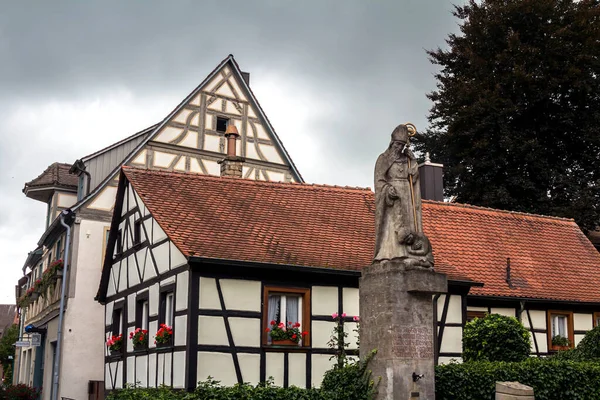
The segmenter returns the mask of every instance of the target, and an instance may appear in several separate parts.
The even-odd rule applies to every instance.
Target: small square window
[[[228,121],[230,121],[226,118],[220,117],[217,117],[216,131],[224,133],[226,130],[228,125]]]
[[[593,320],[594,324],[593,325],[594,327],[599,326],[600,326],[600,312],[597,312],[593,314]]]
[[[305,289],[278,287],[265,287],[263,313],[264,318],[263,337],[263,345],[272,345],[271,336],[269,332],[272,327],[271,322],[278,324],[282,323],[287,326],[291,324],[300,324],[299,328],[301,332],[307,332],[306,336],[299,338],[298,346],[310,346],[310,289]]]

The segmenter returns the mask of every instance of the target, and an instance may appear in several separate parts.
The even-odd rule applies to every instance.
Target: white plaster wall
[[[238,353],[237,357],[242,375],[243,381],[255,385],[259,383],[260,379],[260,354],[252,354]]]
[[[331,355],[312,354],[312,371],[311,375],[312,385],[317,388],[320,387],[324,374],[332,367],[336,360],[330,360]]]
[[[105,211],[110,211],[113,209],[116,197],[117,187],[109,186],[104,187],[92,202],[86,207],[90,209],[95,209]]]
[[[349,316],[359,316],[359,288],[343,288],[343,311]]]
[[[535,335],[537,342],[539,351],[542,353],[546,353],[548,351],[548,347],[547,336],[545,333],[537,333],[536,331]]]
[[[210,278],[200,277],[199,309],[216,309],[220,310],[221,306],[216,286],[216,282],[214,278]]]
[[[450,295],[450,299],[446,319],[446,323],[462,323],[462,318],[461,295]],[[443,302],[442,305],[443,307]]]
[[[516,315],[516,309],[512,308],[496,308],[492,307],[491,309],[491,313],[493,314],[497,314],[510,317],[515,317]]]
[[[587,331],[593,329],[593,314],[573,313],[574,330],[583,331]]]
[[[229,322],[235,346],[252,347],[260,347],[261,332],[260,319],[254,318],[243,318],[229,317]]]
[[[547,329],[546,316],[546,312],[541,310],[529,310],[529,313],[532,324],[534,329]]]
[[[266,371],[266,379],[273,378],[273,384],[277,386],[283,387],[284,375],[283,377],[284,363],[284,353],[277,353],[267,352],[266,355],[266,361],[265,365]]]
[[[290,353],[288,356],[288,365],[289,369],[288,374],[288,384],[291,386],[295,386],[303,388],[306,387],[306,359],[307,355],[303,353]]]
[[[135,384],[136,383],[135,378],[135,367],[136,369],[135,362],[135,357],[127,357],[127,363],[126,361],[127,367],[127,383],[131,384]],[[130,342],[129,339],[128,342]]]
[[[330,315],[338,312],[338,288],[336,287],[313,286],[311,295],[312,315]]]
[[[232,355],[227,353],[199,352],[198,357],[197,382],[205,381],[209,375],[215,380],[220,381],[223,386],[232,386],[237,383],[237,379],[233,362]]]
[[[187,315],[181,316],[176,316],[174,320],[175,321],[174,334],[174,344],[177,346],[182,345],[186,345],[187,325]]]
[[[239,310],[261,312],[261,301],[262,297],[261,292],[261,282],[259,281],[228,279],[221,279],[220,282],[225,304],[227,310]]]
[[[156,247],[152,250],[157,267],[160,274],[162,274],[169,271],[169,244],[170,243],[166,242]]]
[[[332,333],[335,326],[335,322],[317,321],[312,321],[311,332],[311,344],[313,348],[328,348],[327,342],[329,341]]]
[[[176,311],[183,310],[187,309],[188,290],[189,280],[189,271],[185,271],[177,275],[176,290],[177,295],[176,296],[176,302],[175,307]]]
[[[157,355],[158,354],[154,353],[153,354],[149,354],[148,363],[148,386],[151,387],[155,387],[156,385],[156,379]],[[153,343],[153,341],[149,341],[149,343]]]
[[[455,327],[447,326],[444,328],[440,352],[441,353],[462,353],[462,327]]]
[[[215,345],[220,345],[229,346],[223,318],[221,317],[199,316],[198,329],[198,344]]]
[[[59,398],[64,397],[76,399],[87,399],[88,380],[103,380],[105,344],[103,340],[104,334],[104,307],[94,300],[94,295],[98,289],[100,278],[104,230],[109,225],[103,222],[91,221],[83,219],[79,227],[79,232],[77,257],[72,264],[76,270],[74,290],[74,299],[70,299],[65,314],[63,335],[63,345],[60,388]]]
[[[57,204],[58,207],[68,208],[75,204],[77,201],[77,195],[64,193],[58,193]]]
[[[136,373],[135,377],[137,383],[138,381],[143,388],[148,386],[148,355],[143,355],[136,357]]]
[[[181,351],[182,352],[173,352],[173,380],[172,384],[174,388],[185,388],[185,369],[186,367],[185,352]]]

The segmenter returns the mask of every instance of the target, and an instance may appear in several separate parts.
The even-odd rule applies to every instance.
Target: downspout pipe
[[[65,250],[63,262],[63,278],[61,288],[61,298],[60,303],[57,336],[56,355],[54,365],[54,372],[52,388],[52,395],[51,400],[58,400],[58,393],[60,370],[61,351],[62,343],[62,334],[64,314],[66,291],[66,285],[69,260],[71,233],[71,226],[64,221],[72,216],[72,211],[69,209],[62,211],[60,217],[60,222],[66,230],[66,235]]]

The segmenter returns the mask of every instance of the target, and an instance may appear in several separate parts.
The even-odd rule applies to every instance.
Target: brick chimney
[[[425,162],[419,166],[419,176],[420,182],[421,198],[426,200],[443,201],[443,164],[432,163],[430,159],[429,153],[426,153],[425,158]]]
[[[222,177],[231,177],[242,178],[242,165],[246,158],[236,155],[236,142],[238,137],[240,136],[235,125],[229,124],[224,135],[227,140],[227,153],[224,159],[218,162],[221,164],[220,172]]]

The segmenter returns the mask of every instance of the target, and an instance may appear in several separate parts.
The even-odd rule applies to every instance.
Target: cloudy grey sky
[[[306,182],[372,187],[372,170],[376,156],[386,147],[392,129],[398,124],[409,121],[424,129],[430,103],[424,95],[435,87],[434,66],[429,63],[425,50],[445,45],[446,35],[457,30],[457,20],[451,15],[452,3],[446,0],[188,1],[90,1],[30,1],[4,2],[0,14],[0,282],[0,303],[14,303],[14,288],[28,251],[33,250],[44,228],[45,204],[26,198],[22,192],[24,183],[38,176],[51,162],[71,162],[163,119],[227,54],[233,54],[243,70],[250,72],[253,90]]]

